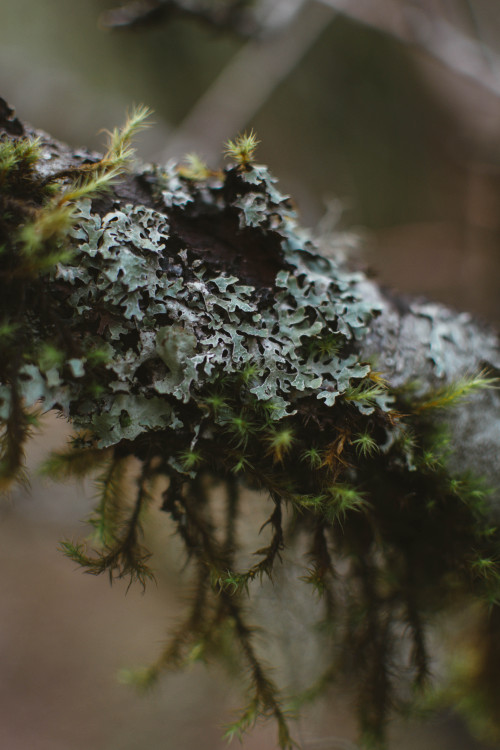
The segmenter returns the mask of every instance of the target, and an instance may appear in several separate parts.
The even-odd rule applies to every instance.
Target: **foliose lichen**
[[[178,238],[165,213],[143,206],[125,205],[101,217],[92,211],[90,198],[81,202],[75,215],[78,226],[72,233],[75,251],[71,264],[58,265],[54,278],[65,283],[70,291],[64,302],[86,323],[85,342],[102,353],[106,373],[105,390],[98,399],[75,397],[74,387],[85,374],[86,357],[71,359],[73,391],[66,390],[57,367],[42,376],[31,364],[24,367],[23,395],[29,405],[43,396],[47,409],[57,404],[71,415],[75,424],[92,429],[102,448],[136,438],[143,430],[190,429],[190,419],[183,415],[182,405],[203,406],[207,391],[223,379],[248,373],[248,392],[267,409],[273,423],[296,413],[302,401],[313,398],[331,407],[371,373],[352,346],[363,337],[373,311],[356,290],[357,277],[317,254],[308,238],[299,232],[288,200],[278,192],[266,167],[252,166],[237,176],[241,194],[221,208],[223,185],[218,178],[201,190],[193,181],[181,180],[172,166],[162,177],[162,199],[167,209],[181,206],[185,216],[233,210],[241,233],[251,227],[265,248],[267,235],[274,237],[269,247],[280,267],[270,288],[260,289],[225,270],[222,263],[216,268]],[[371,388],[371,399],[351,397],[352,402],[363,414],[371,414],[377,406],[388,411],[390,399],[382,388]],[[224,425],[224,415],[215,414],[214,423]]]

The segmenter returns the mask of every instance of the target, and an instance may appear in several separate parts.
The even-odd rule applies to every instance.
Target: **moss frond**
[[[280,429],[275,428],[267,435],[265,439],[268,446],[267,452],[273,459],[273,463],[283,463],[284,459],[291,451],[296,441],[294,429],[290,427],[284,427]]]
[[[227,424],[228,431],[233,437],[234,444],[240,448],[245,448],[247,445],[249,440],[257,432],[257,425],[253,422],[245,415],[241,414],[241,415],[230,417]]]
[[[354,487],[344,483],[337,483],[327,489],[328,497],[325,507],[325,512],[328,519],[332,522],[337,520],[344,521],[348,513],[353,512],[359,512],[367,509],[369,505],[363,493]]]
[[[115,549],[105,555],[89,554],[85,543],[76,543],[69,541],[61,541],[60,548],[63,554],[84,569],[88,573],[92,575],[100,575],[105,572],[109,573],[110,583],[116,578],[129,578],[129,586],[138,582],[144,589],[148,581],[154,581],[154,574],[147,564],[147,560],[151,557],[149,552],[141,547],[135,546],[128,549]]]
[[[316,337],[310,340],[307,345],[307,352],[309,356],[331,357],[336,356],[340,353],[343,343],[342,338],[336,334],[329,332],[319,337]]]
[[[57,263],[70,261],[73,252],[63,243],[75,220],[73,207],[54,204],[50,206],[46,206],[36,211],[35,215],[23,226],[18,235],[23,258],[17,271],[17,275],[33,276],[37,273],[47,271]]]
[[[228,408],[228,403],[227,399],[223,396],[219,394],[212,394],[205,397],[202,404],[207,406],[216,416]]]
[[[39,413],[35,409],[29,410],[25,408],[20,397],[17,384],[13,384],[9,390],[4,393],[2,400],[6,415],[0,419],[0,494],[8,492],[14,483],[28,484],[27,476],[24,469],[25,453],[25,444],[37,426]]]
[[[203,461],[203,458],[200,452],[189,449],[180,453],[179,456],[180,461],[183,468],[187,473],[195,469],[199,468]]]
[[[153,124],[148,119],[152,115],[152,110],[148,107],[144,105],[140,105],[132,109],[125,123],[121,128],[115,128],[109,135],[109,141],[108,150],[103,161],[107,162],[115,168],[125,168],[133,157],[135,152],[132,146],[132,141],[138,133]]]
[[[358,455],[365,457],[372,456],[380,451],[379,445],[373,437],[367,432],[362,433],[358,433],[351,442],[355,447]]]
[[[135,150],[132,144],[134,137],[142,130],[146,129],[151,123],[147,120],[153,112],[147,107],[142,105],[133,109],[123,126],[108,133],[109,139],[107,152],[102,159],[92,164],[56,173],[50,177],[51,183],[66,177],[72,178],[72,184],[56,194],[45,211],[52,212],[57,215],[57,211],[65,209],[71,214],[71,209],[67,208],[67,204],[72,204],[84,198],[90,198],[98,196],[109,189],[129,168],[135,154]]]
[[[195,153],[189,153],[184,156],[185,165],[179,165],[178,170],[179,174],[185,179],[198,181],[201,180],[205,180],[212,174],[204,161]]]
[[[107,572],[111,582],[116,578],[129,578],[129,586],[136,581],[145,588],[147,582],[155,579],[148,562],[152,554],[139,543],[139,538],[142,532],[142,518],[144,511],[152,501],[150,467],[148,463],[144,463],[138,482],[137,492],[132,511],[125,507],[121,483],[125,475],[123,462],[128,462],[128,458],[111,458],[108,469],[100,477],[102,489],[100,502],[95,514],[90,520],[90,524],[96,529],[96,542],[100,545],[100,549],[94,549],[89,553],[87,543],[62,542],[61,548],[65,555],[79,564],[90,574],[97,575]]]
[[[348,401],[365,403],[369,405],[375,405],[377,398],[387,394],[387,386],[378,382],[371,384],[363,380],[358,385],[349,387],[344,396],[345,400]]]
[[[235,454],[233,458],[235,462],[231,467],[232,473],[236,475],[239,474],[245,474],[253,471],[254,467],[250,460],[242,454]]]
[[[496,377],[489,377],[484,370],[476,375],[465,376],[448,384],[428,395],[421,400],[416,402],[414,410],[417,414],[429,410],[437,410],[451,407],[460,402],[466,399],[474,393],[478,391],[500,387],[500,379]]]
[[[26,138],[13,141],[0,139],[0,191],[6,191],[7,189],[16,193],[23,192],[25,188],[30,186],[30,183],[33,178],[33,170],[41,155],[40,138]]]
[[[225,573],[215,575],[214,582],[215,586],[222,591],[228,592],[231,596],[244,590],[248,595],[249,591],[249,584],[252,578],[248,574],[234,573],[236,572],[226,571]]]
[[[500,560],[490,557],[478,557],[472,562],[471,567],[472,572],[479,577],[490,581],[494,581],[500,584]]]
[[[126,467],[129,462],[129,457],[122,458],[111,456],[108,460],[108,464],[97,478],[96,483],[99,499],[94,515],[89,519],[89,523],[93,526],[96,543],[104,547],[111,547],[116,543],[126,510],[127,487],[126,478]]]
[[[290,733],[289,721],[292,717],[283,706],[283,702],[279,690],[268,674],[266,669],[256,654],[252,639],[252,629],[244,622],[240,610],[233,604],[229,610],[235,626],[235,633],[250,673],[251,683],[251,697],[249,702],[235,722],[226,728],[226,740],[235,737],[241,738],[254,724],[256,719],[260,717],[269,717],[275,720],[278,730],[278,745],[281,750],[292,750],[297,746]]]
[[[81,178],[77,178],[66,190],[54,198],[54,206],[53,210],[55,214],[57,209],[85,198],[94,198],[109,190],[110,188],[123,173],[125,168],[125,163],[119,162],[115,163],[111,161],[100,168],[100,163],[90,172],[86,173],[82,173]],[[70,209],[66,209],[71,217]]]
[[[43,476],[62,481],[73,478],[83,478],[99,469],[103,463],[109,460],[110,454],[110,449],[97,449],[92,443],[88,443],[82,439],[74,438],[71,445],[66,450],[52,453],[40,467],[38,472]]]
[[[301,456],[301,461],[307,463],[312,470],[317,469],[323,464],[323,459],[319,450],[315,447],[310,447],[303,452]]]
[[[260,142],[252,129],[249,133],[246,132],[237,136],[234,141],[230,140],[226,141],[224,155],[235,160],[240,168],[245,169],[253,162],[256,149]]]

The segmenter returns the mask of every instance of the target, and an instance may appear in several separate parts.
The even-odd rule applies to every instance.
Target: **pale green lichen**
[[[75,399],[75,391],[63,393],[57,369],[41,378],[34,366],[26,367],[23,394],[29,404],[43,396],[47,409],[56,404],[70,412],[76,424],[91,426],[101,446],[115,445],[122,439],[132,439],[142,430],[178,428],[182,421],[175,403],[199,402],[208,387],[224,376],[237,374],[246,368],[253,370],[249,391],[271,407],[273,421],[295,413],[300,399],[314,397],[331,406],[371,371],[355,352],[340,353],[351,343],[362,338],[374,311],[364,302],[356,288],[357,276],[340,269],[331,261],[317,255],[311,243],[299,231],[287,199],[278,192],[266,167],[256,166],[245,171],[239,179],[253,188],[230,204],[237,211],[241,232],[250,226],[280,235],[282,269],[276,273],[274,294],[263,295],[260,289],[225,271],[215,269],[187,248],[170,249],[171,232],[167,215],[146,207],[127,205],[101,216],[92,211],[91,200],[81,201],[77,212],[78,228],[72,232],[75,253],[72,263],[58,266],[54,279],[66,282],[72,291],[65,302],[84,320],[99,315],[99,337],[88,341],[106,352],[107,390],[98,400]],[[194,182],[183,179],[171,168],[156,176],[166,208],[194,204],[198,213],[209,213],[221,205],[221,181],[200,190]],[[371,399],[352,399],[362,413],[370,414],[377,405],[389,410],[388,395],[381,390]],[[72,375],[84,376],[85,359],[72,359]],[[322,343],[332,335],[335,339],[334,354]],[[128,413],[128,419],[115,419],[122,411]],[[249,211],[249,206],[260,205],[259,212]],[[140,392],[134,395],[134,383]]]

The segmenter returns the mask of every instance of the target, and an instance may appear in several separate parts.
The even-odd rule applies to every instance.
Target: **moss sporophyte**
[[[393,390],[363,357],[363,342],[378,311],[363,295],[363,277],[319,255],[267,168],[253,162],[257,142],[253,133],[227,144],[235,165],[214,173],[192,156],[188,166],[137,167],[134,178],[146,197],[142,203],[120,200],[118,192],[100,195],[118,179],[131,157],[130,139],[148,113],[139,109],[121,131],[112,133],[108,153],[101,161],[39,177],[39,142],[4,136],[0,141],[0,282],[2,286],[0,336],[1,481],[5,486],[21,474],[24,443],[39,411],[55,409],[68,416],[77,431],[69,449],[52,456],[45,469],[50,475],[63,477],[99,471],[100,500],[91,521],[94,535],[84,543],[63,542],[64,552],[91,572],[146,582],[152,575],[141,536],[144,513],[156,513],[152,505],[157,477],[166,477],[161,509],[171,516],[196,572],[193,606],[154,666],[133,677],[141,685],[152,684],[161,672],[216,652],[223,633],[232,635],[236,653],[249,669],[249,702],[226,735],[239,736],[261,716],[275,718],[280,748],[292,747],[285,699],[262,662],[244,602],[253,580],[274,575],[285,546],[306,540],[307,555],[300,578],[321,594],[330,634],[322,661],[328,665],[302,700],[327,689],[330,683],[347,679],[354,692],[363,741],[383,747],[387,720],[404,680],[422,688],[428,677],[427,620],[448,595],[470,595],[497,607],[500,582],[497,560],[500,540],[474,479],[449,473],[445,457],[452,447],[438,424],[436,414],[473,390],[495,385],[484,373],[418,399]],[[268,542],[251,566],[242,567],[236,521],[243,509],[241,487],[258,489],[269,495]],[[225,520],[220,529],[212,518],[213,479],[226,488]],[[140,467],[134,501],[124,485],[130,463]]]

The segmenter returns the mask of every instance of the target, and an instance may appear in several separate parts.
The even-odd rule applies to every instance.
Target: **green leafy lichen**
[[[55,278],[67,282],[73,289],[66,302],[86,320],[98,318],[101,338],[99,347],[112,347],[106,368],[112,394],[99,405],[84,404],[85,421],[91,409],[108,412],[122,390],[131,405],[130,388],[135,382],[142,395],[165,397],[163,422],[159,405],[157,427],[168,427],[177,402],[200,404],[207,388],[250,367],[253,373],[248,392],[266,404],[275,421],[295,412],[302,399],[317,398],[332,407],[337,397],[347,395],[352,382],[358,385],[371,369],[354,353],[341,357],[337,349],[362,335],[373,312],[356,291],[356,278],[315,254],[310,245],[296,246],[294,218],[287,214],[272,231],[282,235],[281,263],[285,268],[275,275],[275,293],[263,295],[259,289],[222,270],[214,270],[187,248],[170,250],[171,231],[165,215],[143,206],[126,206],[99,219],[88,202],[79,205],[78,230],[72,233],[77,243],[73,264],[58,267]],[[167,201],[169,206],[179,205],[176,196],[194,188],[175,177]],[[216,207],[221,187],[205,191],[204,212]],[[377,399],[384,397],[381,389],[370,402],[352,399],[366,414],[372,412]],[[324,349],[322,342],[335,334],[337,355]],[[276,193],[272,209],[276,213],[287,202]],[[269,178],[261,167],[257,184],[264,190]],[[117,423],[113,443],[124,437]],[[111,444],[108,436],[101,438],[103,444]]]

